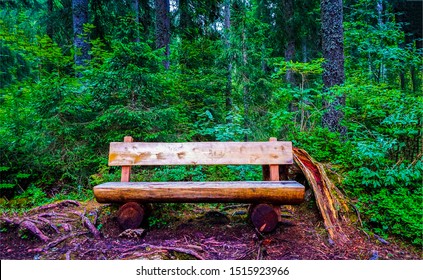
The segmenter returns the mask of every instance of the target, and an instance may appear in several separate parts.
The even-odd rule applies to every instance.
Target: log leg
[[[281,205],[273,205],[274,210],[277,215],[278,219],[278,222],[282,222],[281,207]]]
[[[256,205],[252,205],[250,209],[250,217],[251,221],[257,230],[261,232],[266,233],[273,231],[277,227],[279,219],[278,214],[273,205],[265,204],[260,204]]]
[[[117,215],[117,219],[119,224],[121,228],[125,230],[128,229],[134,229],[140,226],[144,218],[146,212],[144,206],[139,204],[135,202],[128,202],[121,206],[118,211]]]

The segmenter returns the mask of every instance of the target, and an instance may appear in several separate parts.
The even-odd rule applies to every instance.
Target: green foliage
[[[420,246],[423,244],[422,236],[423,230],[423,215],[421,211],[423,200],[423,193],[421,187],[413,191],[403,187],[399,187],[393,190],[382,188],[378,190],[373,194],[367,194],[360,196],[359,201],[357,204],[359,210],[362,212],[365,219],[364,225],[373,229],[378,234],[386,237],[388,232],[395,234],[409,240],[414,244]]]

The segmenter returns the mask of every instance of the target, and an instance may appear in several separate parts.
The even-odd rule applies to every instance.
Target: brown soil
[[[334,244],[329,241],[319,213],[315,206],[308,201],[297,207],[282,207],[283,221],[274,232],[264,235],[255,230],[247,220],[246,214],[247,210],[246,205],[190,205],[176,211],[170,211],[160,219],[172,222],[160,227],[147,227],[143,235],[137,236],[118,237],[121,233],[116,221],[116,207],[111,205],[101,205],[92,201],[84,203],[64,203],[34,209],[21,216],[3,216],[1,220],[0,245],[0,259],[80,259],[84,260],[115,259],[261,259],[269,260],[282,259],[316,260],[363,259],[422,259],[422,251],[411,246],[405,246],[393,239],[385,240],[371,236],[358,229],[353,225],[344,225],[343,229],[349,239],[344,245]],[[19,226],[24,221],[29,221],[36,225],[49,240],[42,241],[30,231]],[[100,230],[100,235],[96,237],[95,227]],[[153,217],[151,223],[158,222]],[[160,208],[155,211],[160,214]]]

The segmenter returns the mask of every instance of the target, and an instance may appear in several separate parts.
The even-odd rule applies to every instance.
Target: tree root
[[[84,214],[74,211],[70,212],[77,215],[81,218],[82,222],[82,224],[91,232],[95,239],[99,239],[100,237],[100,233],[98,230]]]
[[[20,227],[27,230],[40,239],[41,241],[46,242],[50,240],[50,238],[43,233],[33,222],[26,220],[21,223],[20,222]]]
[[[49,249],[57,246],[57,245],[70,238],[86,234],[89,232],[76,232],[59,238],[49,243],[45,246],[44,245],[43,249]]]
[[[148,244],[143,244],[141,245],[135,246],[126,250],[120,255],[116,258],[119,259],[123,259],[135,255],[138,257],[146,257],[147,255],[151,255],[152,252],[140,253],[142,252],[137,252],[137,250],[150,248],[155,250],[155,252],[160,251],[172,251],[190,255],[199,260],[205,260],[205,258],[196,252],[190,249],[178,247],[159,246]]]
[[[64,200],[62,201],[50,204],[44,205],[31,209],[29,212],[30,213],[52,209],[57,207],[76,206],[80,206],[80,204],[78,201],[72,200]]]

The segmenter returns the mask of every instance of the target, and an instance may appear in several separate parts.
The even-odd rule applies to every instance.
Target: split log
[[[121,228],[125,230],[130,229],[134,229],[138,228],[141,224],[144,218],[145,214],[145,207],[135,202],[128,202],[121,206],[119,210],[118,209],[117,218],[118,222]]]
[[[256,205],[252,205],[250,209],[250,217],[251,221],[254,226],[259,232],[268,233],[272,231],[277,227],[279,218],[277,212],[273,206],[268,204],[260,204]]]
[[[317,205],[323,218],[324,224],[330,238],[333,242],[341,244],[347,241],[348,239],[342,229],[342,225],[343,221],[348,221],[348,217],[344,214],[350,212],[347,199],[331,181],[328,177],[322,164],[315,162],[306,151],[294,147],[294,161],[302,170],[313,190]]]

